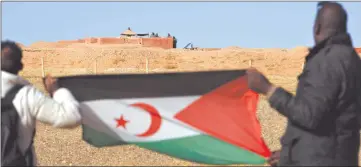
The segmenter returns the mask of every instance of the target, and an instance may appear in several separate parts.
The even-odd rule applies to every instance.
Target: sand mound
[[[222,48],[222,50],[240,50],[243,48],[236,46],[232,46],[228,47]]]
[[[290,50],[297,52],[308,52],[309,50],[309,48],[304,46],[298,46]]]
[[[72,45],[68,43],[49,42],[37,42],[32,44],[28,47],[31,48],[63,48],[69,45]]]
[[[301,46],[297,46],[299,47],[296,47],[292,49],[288,50],[288,55],[291,56],[299,56],[303,57],[308,55],[307,54],[309,53],[309,48],[307,47]]]
[[[127,72],[123,69],[131,69],[138,68],[141,70],[132,70],[135,72],[145,72],[146,66],[146,59],[148,59],[148,67],[150,71],[162,72],[171,71],[190,71],[232,69],[241,69],[248,68],[251,60],[253,66],[268,74],[276,74],[280,72],[285,75],[293,75],[298,72],[304,59],[297,57],[293,58],[286,53],[279,49],[250,49],[235,47],[219,50],[210,51],[198,50],[171,49],[167,50],[159,48],[146,47],[142,47],[138,45],[117,45],[81,44],[72,44],[60,49],[57,43],[37,43],[34,48],[27,48],[24,53],[24,60],[25,64],[24,75],[41,75],[41,57],[44,57],[44,63],[45,73],[51,73],[55,75],[60,75],[77,74],[77,73],[66,69],[77,69],[83,71],[102,73],[109,73],[109,68],[112,73]],[[48,46],[53,48],[44,48]]]

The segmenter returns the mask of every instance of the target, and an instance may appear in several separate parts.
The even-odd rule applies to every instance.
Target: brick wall
[[[173,48],[173,38],[142,38],[142,45],[148,47],[159,47],[165,49],[169,49]]]
[[[58,43],[70,44],[75,43],[84,43],[84,39],[83,41],[81,40],[60,40],[62,41],[58,41]]]
[[[98,39],[97,43],[100,44],[140,44],[140,40],[137,38],[132,38],[134,39],[130,38],[98,38]]]
[[[79,43],[96,44],[142,44],[143,46],[150,47],[157,47],[165,49],[169,49],[173,48],[173,38],[113,38],[109,37],[103,38],[96,38],[90,37],[92,38],[88,38],[76,40],[68,40],[58,41],[58,43],[65,44]]]
[[[361,48],[355,48],[356,52],[361,54]]]
[[[84,39],[85,41],[85,43],[90,44],[97,43],[98,42],[98,38],[88,38]]]

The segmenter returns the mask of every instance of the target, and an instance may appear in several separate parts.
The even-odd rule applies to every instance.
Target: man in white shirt
[[[2,41],[1,46],[1,71],[2,87],[1,92],[2,100],[11,89],[16,85],[24,85],[16,93],[12,101],[13,105],[17,112],[19,117],[18,130],[18,137],[17,142],[20,152],[25,154],[28,150],[31,162],[27,162],[29,166],[36,166],[36,159],[34,149],[32,145],[35,130],[36,120],[52,126],[58,128],[73,128],[79,125],[81,121],[81,116],[78,109],[79,104],[68,89],[59,87],[56,80],[48,75],[45,79],[44,82],[45,89],[48,91],[52,98],[48,97],[28,82],[17,75],[23,69],[22,59],[22,51],[20,47],[15,44],[17,43],[10,41]]]

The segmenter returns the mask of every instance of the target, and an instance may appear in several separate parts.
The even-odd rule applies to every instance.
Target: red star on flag
[[[115,119],[117,123],[117,128],[120,127],[124,127],[122,128],[126,129],[126,125],[129,121],[124,119],[123,115],[121,115],[119,119]]]

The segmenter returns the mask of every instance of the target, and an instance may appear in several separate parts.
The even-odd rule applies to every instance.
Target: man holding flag
[[[48,75],[44,80],[44,86],[46,91],[50,94],[52,98],[48,97],[27,81],[18,75],[23,68],[22,60],[23,56],[22,50],[14,41],[1,41],[1,79],[2,81],[1,98],[1,166],[37,166],[37,161],[33,141],[35,136],[37,120],[57,128],[73,128],[79,125],[81,121],[81,116],[78,109],[79,103],[68,89],[59,87],[56,79]]]
[[[360,129],[359,120],[361,109],[360,97],[361,91],[361,62],[359,57],[353,48],[350,35],[347,32],[347,16],[346,12],[340,4],[331,2],[322,2],[318,4],[319,8],[313,30],[313,34],[316,45],[311,50],[307,57],[303,71],[298,77],[299,81],[295,96],[284,89],[273,85],[259,72],[255,69],[251,69],[247,70],[249,87],[258,93],[266,95],[271,106],[288,119],[287,129],[281,140],[282,148],[281,152],[276,152],[271,158],[269,163],[274,166],[279,158],[279,166],[286,166],[292,165],[307,166],[358,166],[358,155],[360,143]]]

